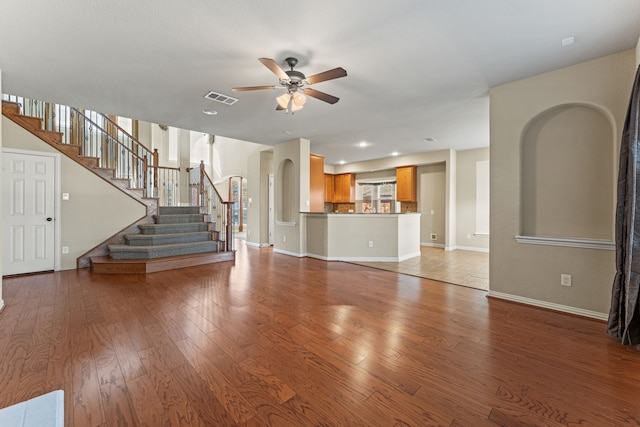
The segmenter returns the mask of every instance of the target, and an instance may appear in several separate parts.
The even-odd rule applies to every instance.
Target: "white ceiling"
[[[311,139],[312,152],[324,155],[327,165],[386,157],[395,150],[402,154],[453,148],[458,150],[489,145],[489,111],[488,88],[634,47],[640,34],[640,0],[301,0],[63,0],[0,0],[0,66],[3,92],[46,100],[233,138],[271,145],[299,137]],[[347,69],[348,77],[316,84],[313,88],[341,98],[335,106],[310,98],[304,109],[291,116],[275,109],[278,90],[232,92],[231,87],[278,84],[277,78],[256,59],[269,56],[284,65],[286,56],[296,56],[300,61],[296,69],[309,76],[339,66]],[[227,106],[202,98],[210,89],[240,99],[234,106]],[[573,46],[561,47],[562,39],[576,37]],[[217,110],[217,116],[202,115],[203,109]],[[372,144],[366,148],[355,147],[361,140]],[[435,138],[436,142],[424,142],[427,137]]]

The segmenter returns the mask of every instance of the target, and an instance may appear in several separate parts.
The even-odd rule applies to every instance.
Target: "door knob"
[[[53,219],[54,218],[48,217],[47,216],[46,221],[51,222]]]

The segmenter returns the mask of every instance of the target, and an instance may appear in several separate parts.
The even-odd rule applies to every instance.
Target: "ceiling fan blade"
[[[307,77],[306,80],[308,84],[313,84],[325,81],[343,77],[347,76],[347,71],[340,67],[338,67],[333,69]]]
[[[330,104],[334,104],[338,102],[339,98],[336,97],[323,92],[321,92],[311,88],[304,88],[303,91],[306,95],[310,96],[328,103]]]
[[[282,69],[275,60],[268,58],[259,58],[258,60],[277,76],[280,79],[287,80],[289,77]]]
[[[270,85],[266,85],[264,86],[260,86],[240,87],[232,88],[232,91],[238,92],[245,91],[261,90],[270,89],[274,89],[278,86]]]

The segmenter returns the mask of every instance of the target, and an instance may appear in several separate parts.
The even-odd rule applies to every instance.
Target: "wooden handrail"
[[[218,197],[222,202],[222,203],[227,204],[231,203],[231,202],[223,200],[214,184],[213,183],[211,179],[208,175],[205,169],[203,160],[202,162],[201,160],[200,166],[201,176],[205,177],[206,178]]]
[[[112,120],[106,115],[100,113],[105,119],[119,130],[121,131],[133,141],[138,145],[140,146],[150,153],[153,151],[149,149],[136,138],[134,137]]]
[[[129,152],[132,156],[141,161],[144,160],[143,157],[139,156],[125,145],[120,142],[117,138],[115,138],[107,132],[100,126],[92,120],[77,109],[75,107],[71,107],[72,110],[77,113],[94,126],[104,132],[108,139],[115,141],[116,145],[117,144]],[[148,153],[152,154],[151,152]]]

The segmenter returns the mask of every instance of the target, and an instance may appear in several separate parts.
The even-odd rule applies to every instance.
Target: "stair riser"
[[[164,206],[159,208],[159,215],[178,215],[197,214],[201,213],[201,208],[197,206]]]
[[[140,248],[140,250],[134,250],[135,247],[131,247],[127,250],[122,251],[116,250],[110,250],[110,256],[114,259],[152,259],[171,256],[186,255],[209,252],[216,252],[218,247],[216,242],[210,241],[212,242],[203,242],[197,245],[189,244],[173,246],[168,248],[160,246],[156,247],[148,247]]]
[[[156,224],[174,224],[189,223],[202,222],[206,221],[208,215],[200,214],[174,215],[168,215],[163,214],[154,216]]]
[[[126,243],[131,246],[145,246],[160,245],[184,243],[189,243],[207,241],[213,240],[210,232],[203,232],[201,233],[191,233],[174,235],[141,235],[125,236]]]
[[[204,223],[191,223],[189,224],[151,224],[139,225],[139,227],[141,234],[148,235],[173,234],[184,233],[208,231],[208,224]]]

